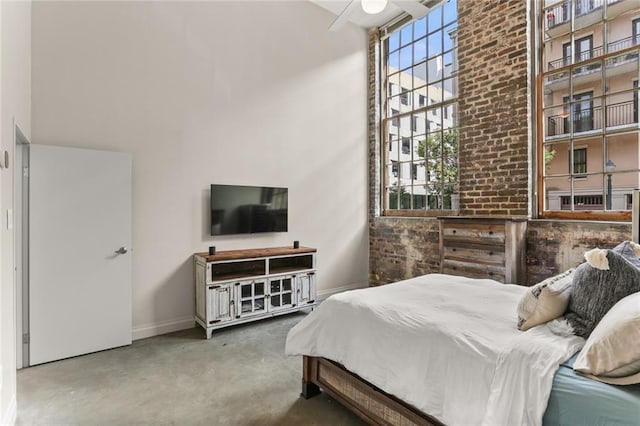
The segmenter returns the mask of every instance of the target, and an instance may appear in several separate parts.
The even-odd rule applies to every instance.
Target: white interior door
[[[130,344],[132,332],[131,279],[131,156],[125,153],[32,144],[30,148],[29,215],[29,364],[33,365],[124,345]]]

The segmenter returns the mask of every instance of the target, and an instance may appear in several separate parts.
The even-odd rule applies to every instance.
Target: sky
[[[390,67],[403,69],[428,57],[436,56],[453,49],[454,45],[450,32],[457,27],[457,0],[449,0],[430,11],[428,15],[406,26],[392,34],[388,40],[388,59]],[[444,58],[445,65],[451,63],[452,54]]]

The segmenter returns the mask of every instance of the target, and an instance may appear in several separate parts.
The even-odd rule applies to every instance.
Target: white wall
[[[32,142],[132,152],[133,156],[133,315],[134,339],[192,325],[194,300],[192,254],[215,244],[218,250],[289,245],[294,240],[318,248],[318,286],[320,294],[366,284],[368,267],[366,113],[366,31],[350,25],[337,34],[326,31],[335,16],[308,2],[217,2],[38,2],[33,5],[33,113]],[[210,237],[209,232],[208,191],[211,183],[281,186],[289,188],[289,232],[259,236]]]
[[[27,2],[15,2],[1,1],[0,6],[0,151],[5,150],[9,151],[11,160],[9,169],[0,169],[1,196],[0,201],[0,284],[1,358],[0,387],[1,391],[0,408],[0,424],[11,424],[15,420],[16,410],[16,355],[14,271],[14,230],[7,227],[7,211],[14,209],[13,195],[14,151],[14,122],[19,125],[24,135],[29,139],[31,122],[30,72],[31,66],[31,4]]]

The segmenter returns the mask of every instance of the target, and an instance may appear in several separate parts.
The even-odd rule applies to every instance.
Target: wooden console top
[[[242,250],[235,250],[219,251],[214,255],[209,255],[208,252],[195,253],[195,255],[205,258],[207,262],[216,261],[221,261],[254,258],[288,255],[292,255],[308,253],[313,253],[317,251],[315,248],[305,247],[300,247],[296,249],[289,247],[274,247],[272,248],[246,249]]]

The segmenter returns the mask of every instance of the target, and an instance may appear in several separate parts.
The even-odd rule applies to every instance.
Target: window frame
[[[452,181],[444,175],[448,162],[440,163],[439,172],[431,171],[432,176],[441,176],[437,186],[431,186],[428,181],[429,169],[426,157],[415,157],[418,148],[414,146],[420,137],[429,138],[439,134],[440,145],[445,144],[444,138],[453,133],[459,138],[459,126],[457,108],[459,101],[458,83],[457,44],[455,33],[458,27],[457,1],[451,2],[456,5],[455,16],[452,20],[453,13],[446,15],[444,5],[450,0],[442,0],[430,9],[440,8],[440,23],[425,30],[418,35],[412,31],[409,43],[400,41],[389,52],[386,40],[396,33],[401,34],[403,28],[418,21],[407,17],[398,19],[392,28],[388,27],[381,31],[380,46],[380,85],[381,115],[380,123],[381,147],[390,142],[389,150],[382,148],[380,162],[380,211],[382,216],[438,216],[459,214],[459,206],[454,204],[450,195],[445,188],[453,188],[453,194],[459,194],[459,168],[456,169],[456,180]],[[426,69],[431,61],[448,62],[441,69],[438,77],[432,80],[427,78],[418,86],[408,85],[409,104],[400,101],[399,94],[403,93],[403,86],[399,84],[405,70],[411,70],[411,76],[415,71],[413,67],[423,65]],[[422,41],[426,44],[430,36],[441,34],[436,51],[415,59],[413,50],[416,42]],[[401,64],[390,73],[387,61],[390,53],[398,53],[406,46],[412,46],[410,61]],[[409,209],[403,208],[403,201],[396,194],[396,207],[390,208],[390,188],[397,188],[399,193],[405,188],[411,191]],[[412,145],[410,149],[410,159],[402,159],[400,155],[401,141],[404,136],[399,129],[406,128],[411,134]],[[432,104],[430,85],[437,86],[441,90],[440,101]],[[441,125],[443,113],[437,114],[438,110],[443,111],[452,105],[456,108],[448,112],[448,117],[444,127]],[[396,99],[401,111],[396,114],[387,114],[392,110],[390,102]],[[433,197],[437,198],[437,206],[451,208],[455,205],[457,209],[430,208],[429,203],[434,201]],[[385,91],[393,82],[398,96],[393,95]],[[425,186],[425,195],[413,192],[413,187]],[[398,134],[391,137],[389,122],[397,127]],[[456,94],[444,93],[452,82]],[[408,176],[404,176],[400,170],[403,164],[407,164]],[[459,149],[456,148],[455,161],[456,167],[459,160]],[[427,119],[428,111],[433,111],[434,120]],[[394,184],[390,184],[390,172],[393,173]],[[399,145],[397,154],[391,144]],[[397,76],[398,82],[388,80]],[[419,89],[424,89],[426,93],[418,93]],[[421,159],[424,168],[418,167]],[[424,19],[428,22],[429,14]],[[407,182],[401,181],[400,175]],[[435,187],[437,191],[430,192]],[[454,145],[458,148],[457,140]]]
[[[568,156],[570,174],[576,179],[585,179],[588,172],[588,145],[581,145],[579,146],[573,146],[573,153]],[[576,157],[576,152],[584,153],[584,161],[578,163]],[[584,171],[576,171],[577,167],[578,166],[584,167]],[[581,157],[583,155],[578,155]]]
[[[545,144],[546,138],[554,135],[545,135],[545,110],[551,110],[559,105],[544,105],[544,87],[545,77],[556,73],[567,72],[571,73],[573,69],[586,66],[580,62],[599,62],[604,65],[598,72],[600,76],[600,81],[605,81],[608,77],[604,68],[607,60],[615,57],[638,52],[638,44],[615,51],[598,53],[593,47],[593,39],[589,42],[591,47],[589,59],[570,61],[566,63],[565,45],[576,46],[575,42],[582,41],[592,35],[576,39],[575,35],[580,31],[584,31],[587,27],[580,28],[573,30],[574,16],[559,23],[554,22],[554,26],[569,22],[570,28],[569,32],[566,36],[570,37],[569,43],[562,43],[561,51],[563,63],[562,67],[553,68],[550,62],[548,67],[544,66],[550,59],[545,56],[545,41],[551,40],[558,41],[559,37],[544,38],[545,29],[548,25],[548,14],[552,9],[560,7],[564,8],[568,3],[559,1],[545,7],[543,2],[536,2],[536,49],[532,49],[535,60],[535,100],[537,117],[535,126],[536,136],[536,175],[534,192],[535,196],[534,209],[537,218],[552,219],[598,220],[627,221],[631,220],[631,210],[591,210],[577,211],[545,210],[545,201],[548,196],[545,186],[545,153],[548,146],[555,146]],[[603,142],[603,162],[608,159],[608,152],[604,147],[610,144],[609,139],[619,134],[610,131],[603,126],[600,136]],[[591,102],[591,110],[610,106],[607,101],[610,94],[603,93],[591,99],[607,100],[595,108]],[[580,138],[571,136],[567,140],[568,150],[579,148]],[[602,31],[607,32],[609,27],[601,20],[592,26],[601,25]],[[632,32],[636,30],[640,18],[632,19]],[[605,179],[607,172],[603,164],[602,170],[591,174],[597,173]],[[640,129],[633,128],[627,132],[621,133],[635,133],[640,139]],[[633,92],[634,96],[638,96],[636,89],[625,90],[619,93]],[[622,170],[621,173],[636,173],[636,169]],[[579,103],[579,101],[570,102],[569,110],[573,110],[573,105]],[[580,175],[573,175],[570,169],[570,175],[575,179],[580,179]],[[579,196],[571,187],[570,195]],[[573,87],[570,82],[569,97],[573,91]],[[603,189],[603,197],[607,190]],[[573,161],[572,154],[569,161]]]

